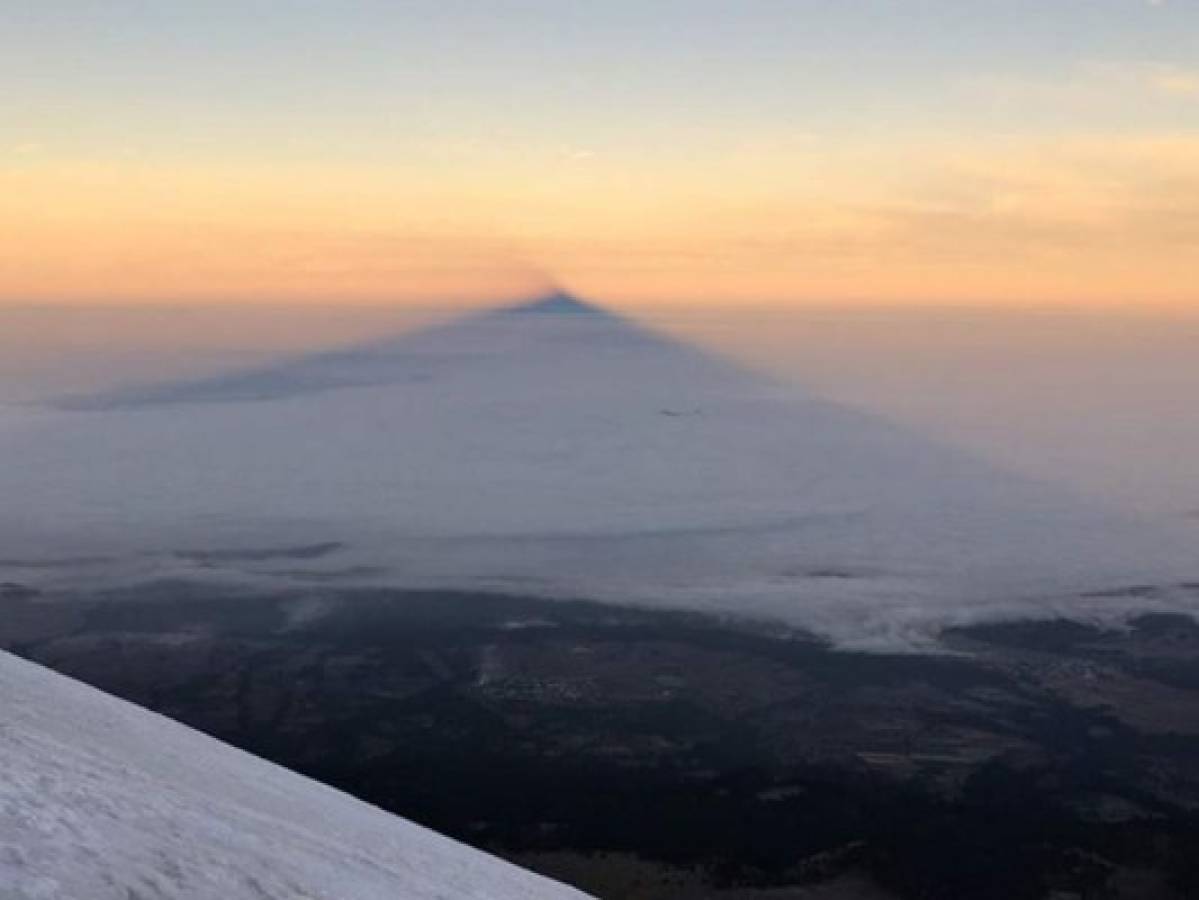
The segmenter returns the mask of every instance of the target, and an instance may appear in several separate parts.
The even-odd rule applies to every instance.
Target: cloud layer
[[[302,584],[308,576],[399,586],[509,590],[691,608],[785,622],[860,648],[927,643],[944,624],[1006,616],[1071,614],[1112,619],[1156,603],[1186,607],[1191,548],[1169,535],[1047,486],[1023,480],[881,421],[769,382],[600,311],[558,298],[550,311],[486,313],[414,335],[224,376],[90,397],[0,433],[6,465],[0,477],[8,577],[66,584],[172,575]],[[1123,587],[1160,584],[1155,600]],[[324,548],[313,556],[279,554],[288,548]]]

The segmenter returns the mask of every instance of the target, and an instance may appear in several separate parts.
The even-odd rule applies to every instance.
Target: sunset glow
[[[746,3],[733,12],[719,3],[606,4],[589,10],[522,2],[502,15],[489,4],[420,4],[212,3],[201,6],[73,2],[11,15],[0,41],[8,113],[0,128],[0,301],[384,301],[515,297],[553,278],[610,301],[1074,304],[1195,307],[1194,258],[1199,249],[1199,68],[1199,12],[1190,4],[1069,0],[1026,22],[1008,3],[914,2],[910,4]]]

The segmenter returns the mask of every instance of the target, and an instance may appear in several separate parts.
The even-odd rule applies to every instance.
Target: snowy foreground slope
[[[584,895],[443,837],[320,784],[232,748],[174,722],[5,653],[0,653],[0,897],[4,900],[134,900],[158,897],[188,900],[565,900]]]
[[[226,376],[76,399],[0,430],[0,547],[0,580],[97,583],[102,578],[193,577],[288,581],[354,579],[406,587],[489,589],[678,606],[785,620],[852,646],[912,645],[946,624],[1005,616],[1062,614],[1111,619],[1146,607],[1143,589],[1121,596],[1122,586],[1158,584],[1169,607],[1171,585],[1199,579],[1199,547],[1052,487],[1019,478],[890,424],[770,381],[563,294],[524,306],[479,314],[423,332]],[[325,547],[325,553],[288,553],[294,547]]]

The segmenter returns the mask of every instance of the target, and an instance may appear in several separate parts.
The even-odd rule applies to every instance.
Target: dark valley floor
[[[949,633],[943,656],[842,654],[805,635],[701,616],[492,595],[327,589],[254,594],[187,583],[154,583],[114,592],[48,596],[11,583],[2,588],[1,645],[432,827],[604,896],[661,900],[688,898],[1183,898],[1199,895],[1199,629],[1184,617],[1146,616],[1122,633],[1062,622],[997,625]]]

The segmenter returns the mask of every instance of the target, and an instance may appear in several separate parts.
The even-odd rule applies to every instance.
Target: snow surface
[[[5,653],[0,653],[0,893],[2,900],[267,900],[565,900],[585,895],[443,837],[323,785],[239,751],[174,722]]]
[[[1198,571],[1194,542],[1054,488],[1015,476],[871,416],[787,388],[560,294],[523,307],[479,314],[427,331],[227,376],[84,397],[27,416],[21,428],[0,428],[0,541],[12,572],[0,565],[0,578],[54,580],[172,576],[287,578],[297,567],[230,556],[197,564],[196,552],[341,542],[345,548],[305,567],[397,585],[497,589],[685,607],[777,619],[824,634],[849,647],[920,646],[943,625],[1011,616],[1066,614],[1108,620],[1148,608],[1145,598],[1112,591],[1126,585],[1162,584],[1161,606],[1194,612],[1196,596],[1176,586]],[[49,555],[110,560],[106,565],[29,567]]]

